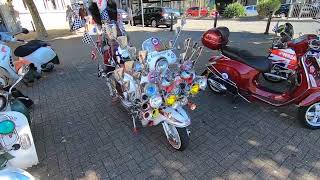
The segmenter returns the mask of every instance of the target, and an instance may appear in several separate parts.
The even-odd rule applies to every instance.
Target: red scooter
[[[266,57],[257,56],[245,50],[227,46],[229,35],[229,30],[225,27],[211,29],[204,33],[202,37],[202,43],[207,47],[213,50],[217,50],[221,51],[221,55],[212,57],[209,61],[209,65],[203,74],[207,75],[209,88],[214,92],[219,94],[229,92],[244,99],[249,102],[253,100],[259,100],[274,106],[283,106],[291,104],[297,104],[299,107],[299,119],[308,127],[314,129],[320,128],[320,60],[319,53],[313,54],[307,52],[305,55],[298,59],[298,66],[295,75],[290,77],[291,86],[283,92],[277,92],[264,85],[261,78],[262,73],[269,72],[271,67],[271,61]],[[304,38],[303,43],[308,42],[310,38]],[[296,51],[298,55],[300,53]]]

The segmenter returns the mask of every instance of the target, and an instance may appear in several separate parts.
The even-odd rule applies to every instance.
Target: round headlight
[[[149,102],[151,107],[154,108],[159,108],[162,104],[163,100],[162,102],[162,97],[160,96],[156,96],[151,98],[150,98]]]
[[[5,96],[1,95],[0,96],[0,111],[4,110],[4,109],[6,106],[7,100]]]
[[[200,88],[199,84],[193,84],[190,89],[190,93],[193,95],[198,94],[200,89]]]
[[[165,101],[166,105],[170,106],[174,104],[176,101],[177,97],[174,95],[171,95],[167,96],[167,97]]]
[[[205,90],[207,86],[207,79],[204,77],[200,77],[199,80],[198,78],[196,82],[198,83],[201,90]]]
[[[145,88],[145,94],[150,97],[154,96],[158,93],[158,89],[156,85],[154,84],[147,84]]]
[[[168,61],[166,59],[162,58],[161,59],[160,58],[156,64],[156,71],[161,72],[163,72],[167,70],[169,65]]]

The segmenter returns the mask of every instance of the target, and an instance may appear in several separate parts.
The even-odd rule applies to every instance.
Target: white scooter
[[[15,158],[8,160],[8,165],[19,168],[24,169],[32,166],[38,164],[38,159],[33,138],[28,121],[27,117],[23,114],[19,112],[15,111],[10,111],[0,112],[0,138],[1,152],[5,152],[9,154]],[[28,72],[29,68],[25,65],[19,72],[20,77],[15,84],[22,80],[23,76]],[[5,101],[1,101],[0,104],[1,107],[5,107],[4,106]],[[11,92],[12,88],[8,91]]]
[[[11,48],[3,43],[0,44],[0,69],[1,73],[0,83],[5,84],[11,84],[10,79],[14,81],[19,78],[18,71],[23,65],[30,65],[31,70],[29,73],[33,70],[38,73],[33,73],[32,77],[39,78],[41,71],[50,71],[54,68],[54,64],[60,64],[59,59],[57,55],[51,47],[46,42],[39,40],[32,40],[23,45],[19,46],[14,51],[14,55],[18,57],[18,60],[14,61],[11,54]],[[0,32],[0,38],[1,42],[26,42],[23,40],[17,40],[14,36],[7,33]],[[22,32],[16,34],[22,33],[26,34],[30,32],[26,29],[22,28]],[[33,79],[29,77],[28,81],[33,81]]]

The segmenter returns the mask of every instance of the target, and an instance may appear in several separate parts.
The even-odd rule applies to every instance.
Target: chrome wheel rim
[[[305,114],[305,118],[308,124],[310,124],[312,126],[320,126],[320,103],[316,103],[312,105],[311,105],[307,110]]]
[[[165,125],[164,126],[165,130],[167,134],[167,139],[169,142],[169,143],[173,148],[178,149],[181,147],[181,140],[178,132],[176,128],[176,127],[173,126],[169,124]]]

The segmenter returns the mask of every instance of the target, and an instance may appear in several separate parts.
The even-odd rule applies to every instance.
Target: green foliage
[[[224,17],[228,18],[239,17],[247,15],[245,13],[245,9],[243,5],[237,2],[235,3],[229,4],[226,8],[223,14]]]
[[[271,10],[273,13],[278,10],[281,4],[281,1],[279,0],[259,0],[257,7],[257,9],[259,16],[264,17],[268,17],[270,13]]]

